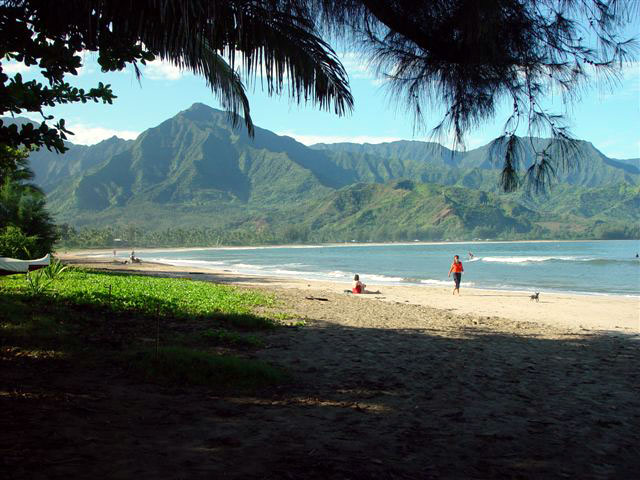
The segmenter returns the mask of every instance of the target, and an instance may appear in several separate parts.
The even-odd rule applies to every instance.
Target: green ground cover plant
[[[47,282],[47,288],[35,291],[27,275],[14,275],[0,278],[0,297],[4,300],[0,314],[0,344],[18,355],[37,357],[54,352],[56,356],[75,362],[77,367],[96,361],[106,368],[122,368],[137,378],[165,383],[206,385],[212,387],[256,387],[271,384],[287,377],[281,369],[245,357],[252,351],[265,345],[264,335],[281,324],[275,315],[253,313],[270,309],[277,305],[275,297],[255,291],[197,281],[95,272],[76,269],[58,271],[52,280],[39,271],[30,273]]]
[[[132,312],[149,316],[157,315],[182,319],[211,316],[220,322],[230,324],[238,328],[255,329],[268,329],[276,327],[278,322],[269,318],[252,315],[252,309],[261,306],[272,306],[275,302],[274,298],[259,292],[238,289],[234,287],[181,279],[156,278],[150,276],[92,272],[78,269],[65,271],[56,282],[50,284],[49,291],[45,293],[69,305],[105,308],[117,313]],[[3,287],[16,292],[23,292],[28,287],[23,275],[8,276],[3,282]],[[44,290],[36,293],[45,294]]]

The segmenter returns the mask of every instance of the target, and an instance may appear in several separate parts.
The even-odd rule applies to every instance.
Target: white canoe
[[[29,271],[38,269],[50,265],[50,254],[48,254],[40,259],[28,260],[22,260],[5,257],[0,257],[0,274],[4,274],[25,273]]]

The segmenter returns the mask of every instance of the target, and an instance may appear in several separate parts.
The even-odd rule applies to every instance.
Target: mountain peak
[[[185,111],[194,111],[192,112],[199,111],[209,111],[207,112],[216,111],[220,111],[203,103],[199,102],[195,102]]]
[[[219,118],[222,116],[228,116],[227,112],[211,107],[208,105],[198,102],[196,102],[187,109],[179,113],[176,117],[181,117],[186,118],[193,121],[209,121],[215,118]]]

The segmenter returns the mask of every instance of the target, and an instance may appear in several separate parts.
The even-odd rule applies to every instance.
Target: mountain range
[[[213,229],[224,239],[231,232],[246,232],[245,241],[296,241],[385,240],[453,238],[511,238],[600,236],[626,230],[640,221],[640,159],[618,160],[606,157],[589,142],[579,141],[577,154],[569,159],[576,167],[558,171],[554,186],[547,195],[532,196],[522,191],[506,195],[499,192],[498,183],[500,168],[491,158],[489,146],[463,152],[450,150],[434,142],[402,141],[379,144],[319,144],[308,147],[290,138],[256,127],[254,139],[247,136],[246,130],[231,127],[227,114],[199,103],[141,134],[136,140],[127,141],[114,137],[92,146],[68,144],[69,150],[63,156],[46,151],[33,152],[30,159],[36,182],[47,194],[49,207],[58,222],[78,227],[111,228],[134,225],[143,232],[173,229]],[[534,159],[535,149],[546,145],[547,139],[528,139],[524,157],[525,166]]]

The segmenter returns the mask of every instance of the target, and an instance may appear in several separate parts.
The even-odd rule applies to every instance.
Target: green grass
[[[285,312],[277,312],[272,314],[271,313],[271,317],[277,321],[282,325],[288,327],[301,327],[306,326],[306,321],[296,314]]]
[[[44,315],[36,315],[25,318],[18,322],[5,321],[0,324],[0,328],[8,335],[16,338],[20,338],[24,339],[28,338],[38,342],[53,343],[63,338],[69,333],[64,325],[60,323],[54,318]]]
[[[226,387],[230,386],[251,387],[265,386],[279,382],[286,376],[282,370],[262,362],[228,355],[219,355],[193,349],[173,346],[160,348],[157,353],[152,349],[143,351],[132,356],[131,361],[131,366],[148,380],[178,385],[188,384],[215,387]]]
[[[39,292],[39,295],[52,297],[67,304],[100,308],[105,308],[118,313],[133,312],[149,316],[159,316],[185,319],[197,317],[209,317],[218,322],[245,329],[268,329],[277,326],[276,320],[255,315],[251,311],[258,306],[272,306],[275,302],[273,297],[257,292],[226,286],[184,279],[171,279],[146,276],[109,273],[96,273],[80,270],[69,270],[62,273],[57,279],[50,283],[47,290]],[[33,292],[23,275],[14,275],[3,279],[0,289],[17,293]]]
[[[29,290],[21,295],[14,292],[8,292],[2,289],[2,282],[0,282],[0,298],[2,298],[2,305],[0,309],[0,345],[33,348],[75,348],[78,342],[72,333],[68,312],[51,308],[38,297],[33,297]]]
[[[0,345],[18,356],[28,352],[46,351],[68,360],[81,370],[93,360],[104,365],[120,368],[123,356],[130,359],[131,371],[135,376],[164,383],[250,388],[277,382],[286,376],[277,368],[255,360],[242,357],[247,355],[247,348],[254,350],[265,346],[264,332],[284,324],[276,318],[253,312],[269,310],[276,305],[275,297],[254,291],[197,281],[74,270],[67,269],[51,280],[46,289],[36,293],[23,274],[0,278]],[[148,348],[157,338],[160,344],[158,354]],[[140,352],[129,357],[125,352]]]

